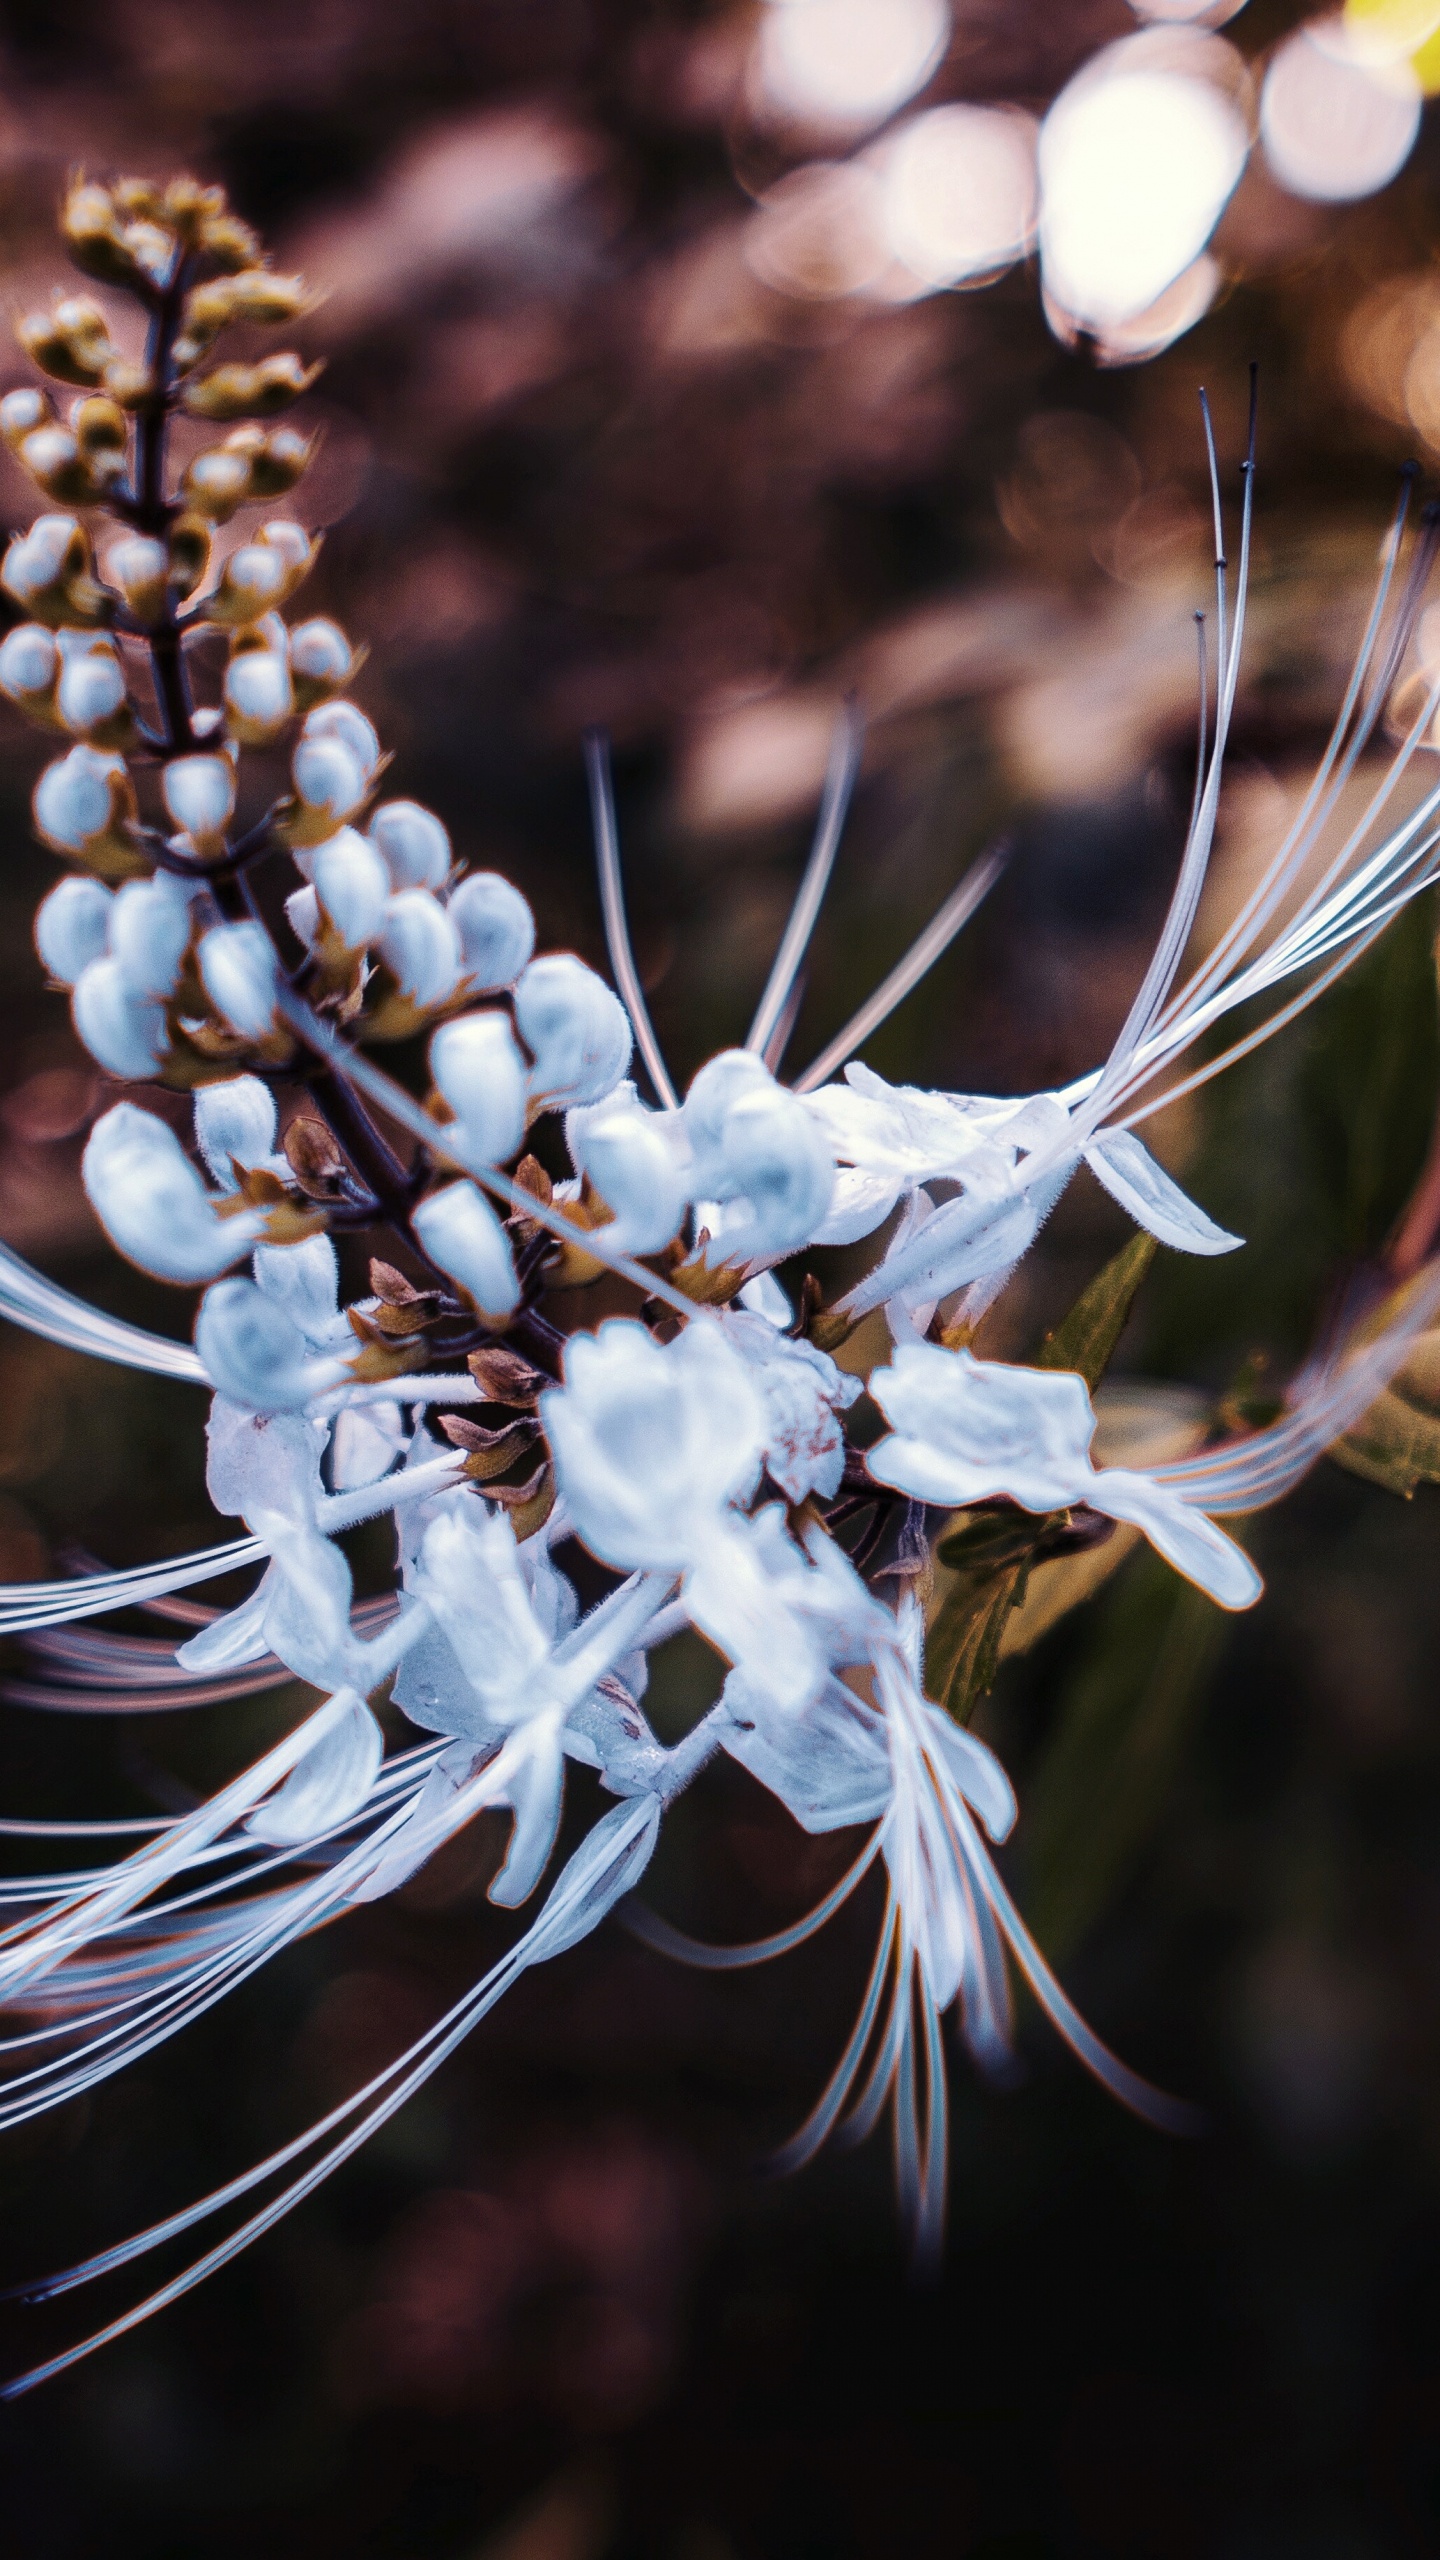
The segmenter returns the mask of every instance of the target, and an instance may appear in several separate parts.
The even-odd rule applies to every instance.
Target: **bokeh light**
[[[823,128],[862,131],[884,120],[924,86],[944,54],[951,30],[947,0],[771,0],[763,15],[755,60],[757,104],[772,115]]]
[[[1148,310],[1197,260],[1244,168],[1249,145],[1245,119],[1220,78],[1238,59],[1218,40],[1188,33],[1152,31],[1109,48],[1086,66],[1059,96],[1042,129],[1039,148],[1042,271],[1048,299],[1076,324],[1102,334]]]
[[[1408,157],[1419,129],[1422,93],[1419,79],[1404,57],[1387,60],[1357,45],[1343,20],[1333,17],[1305,27],[1279,47],[1266,73],[1261,104],[1261,133],[1267,161],[1278,182],[1295,195],[1325,202],[1348,201],[1370,195],[1393,179]]]
[[[1036,124],[1018,111],[949,104],[919,115],[897,135],[884,160],[884,213],[889,241],[896,256],[923,285],[942,287],[993,276],[1023,255],[1034,237],[1037,215]]]
[[[892,261],[886,234],[884,197],[879,177],[864,161],[814,163],[786,174],[768,193],[748,227],[744,253],[749,267],[763,282],[801,299],[830,300],[864,292],[878,283]]]

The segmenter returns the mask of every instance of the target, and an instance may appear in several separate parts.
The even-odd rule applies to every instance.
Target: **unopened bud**
[[[426,890],[416,888],[399,891],[388,899],[378,945],[379,954],[395,980],[401,996],[419,1012],[447,1001],[461,977],[461,956],[457,934],[446,912]]]
[[[352,827],[343,826],[316,850],[312,863],[313,884],[332,929],[347,951],[359,951],[372,941],[381,930],[390,889],[388,873],[373,846]]]
[[[126,881],[113,900],[109,922],[109,949],[132,996],[161,1002],[175,989],[192,932],[191,885],[170,872],[158,872],[150,878]]]
[[[315,440],[305,438],[292,428],[266,429],[255,423],[236,427],[225,439],[224,449],[241,453],[250,465],[251,495],[259,501],[284,495],[298,483],[311,459]]]
[[[119,745],[133,727],[124,672],[115,644],[107,635],[61,630],[58,641],[60,664],[56,708],[63,725],[72,733],[102,745]]]
[[[151,1078],[167,1056],[168,1041],[163,1004],[134,993],[115,957],[107,955],[89,963],[76,981],[72,995],[72,1015],[78,1035],[90,1053],[108,1073],[124,1080]]]
[[[306,711],[342,690],[357,671],[364,653],[355,651],[339,626],[327,618],[316,618],[294,627],[289,634],[290,667],[298,707]]]
[[[225,523],[250,494],[250,466],[243,456],[220,448],[212,448],[194,457],[185,472],[183,485],[187,503],[192,510],[215,523]]]
[[[200,1175],[171,1128],[154,1114],[122,1102],[97,1121],[82,1158],[82,1180],[91,1203],[115,1245],[143,1268],[165,1279],[183,1282],[211,1278],[248,1253],[264,1227],[264,1212],[251,1210],[221,1217]]]
[[[155,379],[151,370],[144,363],[122,356],[115,356],[106,364],[101,379],[105,393],[124,409],[133,410],[152,398],[155,390]]]
[[[519,1304],[520,1292],[509,1244],[497,1215],[474,1184],[466,1181],[452,1184],[423,1200],[411,1215],[414,1229],[429,1257],[465,1290],[489,1322],[504,1322]]]
[[[282,606],[307,573],[319,549],[296,523],[277,519],[262,527],[253,542],[243,545],[225,561],[220,587],[207,601],[207,615],[215,621],[242,629]]]
[[[311,307],[315,298],[300,275],[278,275],[263,267],[253,267],[223,280],[231,299],[230,316],[252,323],[273,324],[298,317]]]
[[[201,754],[176,758],[166,765],[161,779],[165,804],[173,823],[187,835],[202,859],[214,858],[224,848],[224,834],[235,805],[235,771],[229,756],[221,754]]]
[[[259,922],[248,920],[214,927],[201,940],[198,951],[199,973],[210,1001],[232,1029],[249,1039],[262,1040],[273,1028],[278,982],[278,965],[270,937]]]
[[[472,874],[460,884],[449,901],[449,911],[460,937],[466,972],[476,993],[498,992],[514,985],[532,958],[535,941],[534,917],[523,895],[500,874],[489,872]]]
[[[160,619],[164,605],[170,561],[166,546],[151,537],[130,535],[115,545],[104,560],[107,577],[118,587],[129,610],[140,623],[148,625]]]
[[[228,209],[205,215],[200,224],[197,244],[225,273],[234,274],[258,264],[263,253],[260,239],[250,226]]]
[[[129,427],[125,412],[112,398],[102,395],[90,395],[71,404],[70,426],[82,451],[92,458],[113,454],[124,457],[127,449]]]
[[[625,1010],[611,989],[574,954],[552,953],[530,963],[514,989],[515,1023],[534,1060],[530,1078],[531,1100],[548,1108],[599,1102],[614,1089],[629,1064],[634,1039]]]
[[[189,597],[202,580],[208,567],[211,544],[211,529],[202,515],[186,514],[177,518],[170,528],[167,543],[169,563],[168,584],[182,601]]]
[[[322,929],[318,895],[313,885],[307,883],[288,897],[285,902],[285,912],[293,933],[306,949],[313,952],[319,944]]]
[[[53,980],[72,987],[90,963],[106,954],[113,897],[99,880],[89,876],[70,876],[58,883],[42,902],[35,919],[34,934],[37,952]]]
[[[164,282],[174,261],[174,242],[168,231],[148,213],[123,219],[123,208],[109,189],[82,180],[71,188],[62,211],[60,227],[75,263],[86,273],[104,283],[132,287],[142,278],[156,284]]]
[[[135,870],[137,858],[131,832],[136,814],[133,788],[123,758],[87,745],[76,745],[65,758],[47,768],[36,786],[32,807],[38,833],[55,850],[83,857],[92,867],[109,876],[122,876]]]
[[[54,423],[53,404],[45,391],[27,386],[8,393],[0,401],[0,435],[13,452],[18,452],[25,439],[37,429]]]
[[[612,1212],[614,1223],[606,1232],[611,1246],[638,1255],[660,1251],[679,1232],[688,1197],[684,1174],[664,1136],[661,1115],[644,1111],[634,1102],[632,1087],[625,1087],[626,1100],[618,1094],[591,1108],[578,1108],[567,1115],[566,1134],[571,1157]]]
[[[368,831],[384,859],[396,891],[411,888],[437,889],[443,885],[452,864],[449,834],[438,817],[415,802],[402,800],[381,804],[371,815]],[[459,926],[452,907],[450,919],[458,934]]]
[[[72,432],[57,423],[41,427],[23,439],[18,450],[18,459],[43,491],[51,497],[70,504],[89,505],[100,495],[100,482]]]
[[[202,246],[208,223],[225,218],[228,208],[224,189],[217,185],[207,185],[183,173],[169,181],[153,207],[152,217],[167,224],[187,245]],[[151,212],[152,208],[136,205],[135,212]]]
[[[322,361],[307,367],[299,355],[288,351],[264,359],[256,364],[230,363],[220,365],[202,379],[189,384],[184,395],[184,406],[193,415],[214,421],[266,417],[280,413],[311,388],[323,369]]]
[[[484,1010],[441,1025],[430,1042],[429,1066],[437,1090],[454,1113],[470,1152],[487,1163],[499,1164],[517,1153],[524,1132],[526,1101],[524,1064],[505,1013]]]
[[[276,1149],[278,1118],[275,1096],[260,1078],[243,1074],[199,1087],[194,1095],[193,1114],[196,1141],[214,1179],[225,1192],[236,1190],[235,1163],[247,1169],[265,1165]]]
[[[283,648],[263,647],[240,649],[231,659],[222,685],[227,731],[241,745],[261,746],[273,743],[295,712],[289,665]]]
[[[115,179],[107,190],[119,215],[126,221],[140,219],[158,222],[164,218],[164,193],[155,180],[129,175]]]
[[[53,702],[59,671],[59,652],[53,632],[38,624],[23,624],[11,630],[0,645],[0,691],[44,725],[55,725]]]
[[[114,353],[102,311],[86,297],[75,296],[58,299],[48,314],[30,314],[16,321],[16,337],[31,359],[55,378],[87,388],[98,383]]]
[[[292,760],[292,772],[301,810],[288,822],[291,842],[302,845],[321,842],[365,803],[380,761],[379,744],[372,726],[349,701],[326,703],[308,714]],[[389,877],[378,854],[373,857],[389,892]]]
[[[105,597],[90,574],[90,543],[85,530],[72,515],[48,514],[37,518],[25,534],[13,536],[0,569],[0,585],[35,617],[51,623],[75,625],[100,621],[107,610]]]

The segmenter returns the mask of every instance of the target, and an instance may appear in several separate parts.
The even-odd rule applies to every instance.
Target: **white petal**
[[[262,1164],[275,1150],[278,1111],[272,1092],[259,1077],[240,1075],[198,1087],[193,1106],[196,1141],[213,1177],[227,1193],[236,1188],[232,1159],[247,1168]]]
[[[488,1202],[472,1182],[457,1182],[429,1196],[411,1213],[415,1233],[432,1260],[468,1293],[485,1316],[499,1320],[512,1314],[519,1302],[520,1288],[504,1228]]]
[[[1087,1142],[1082,1152],[1099,1181],[1138,1224],[1175,1249],[1207,1256],[1235,1251],[1245,1240],[1222,1229],[1203,1212],[1160,1167],[1131,1130],[1109,1130]]]
[[[1234,1611],[1252,1606],[1264,1590],[1262,1578],[1244,1551],[1198,1509],[1146,1475],[1131,1470],[1111,1469],[1099,1472],[1087,1497],[1096,1508],[1140,1527],[1149,1540],[1176,1569],[1204,1589],[1222,1607]]]
[[[353,1691],[349,1695],[347,1713],[310,1748],[283,1783],[245,1823],[247,1832],[274,1845],[297,1845],[318,1838],[358,1809],[367,1798],[383,1758],[383,1738],[378,1724],[363,1700]]]

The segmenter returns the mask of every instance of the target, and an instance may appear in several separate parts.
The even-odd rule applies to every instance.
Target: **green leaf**
[[[966,1723],[977,1701],[992,1685],[1009,1612],[1022,1601],[1030,1567],[1028,1556],[989,1574],[956,1575],[926,1633],[926,1688],[959,1723]]]
[[[1038,1367],[1079,1372],[1093,1393],[1103,1376],[1129,1316],[1134,1298],[1156,1252],[1156,1239],[1142,1231],[1136,1234],[1093,1279],[1057,1328],[1046,1336],[1037,1357]]]
[[[1092,1637],[1064,1690],[1049,1746],[1024,1788],[1025,1811],[1019,1841],[1027,1881],[1026,1912],[1047,1955],[1055,1961],[1076,1943],[1125,1884],[1168,1800],[1189,1723],[1225,1633],[1225,1616],[1197,1589],[1175,1576],[1153,1555],[1138,1556],[1097,1616]]]
[[[1409,1500],[1420,1483],[1440,1483],[1440,1420],[1408,1399],[1403,1375],[1381,1394],[1355,1429],[1333,1444],[1329,1454],[1349,1471]]]

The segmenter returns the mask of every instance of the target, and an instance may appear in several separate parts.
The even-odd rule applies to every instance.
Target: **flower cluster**
[[[193,1097],[193,1144],[167,1115],[121,1098],[93,1126],[82,1167],[90,1203],[119,1251],[160,1279],[202,1287],[192,1354],[82,1305],[6,1254],[0,1304],[14,1320],[92,1353],[207,1385],[210,1499],[245,1535],[155,1567],[15,1588],[0,1624],[55,1647],[59,1625],[259,1565],[251,1596],[192,1635],[162,1674],[169,1702],[209,1705],[298,1678],[317,1702],[282,1743],[119,1860],[17,1884],[0,1950],[0,1998],[45,2017],[0,2104],[13,2123],[91,2087],[325,1919],[396,1890],[483,1808],[510,1819],[492,1900],[539,1908],[500,1963],[368,2088],[239,2180],[38,2291],[79,2283],[264,2190],[268,2198],[109,2337],[266,2228],[403,2101],[525,1968],[561,1952],[618,1905],[658,1944],[679,1943],[633,1896],[670,1801],[724,1751],[814,1833],[871,1825],[869,1848],[811,1920],[750,1954],[798,1943],[877,1860],[887,1879],[880,1949],[853,2037],[792,2156],[893,2106],[902,2196],[923,2249],[937,2245],[944,2207],[946,2014],[982,2065],[1006,2052],[1012,1957],[1082,2059],[1125,2099],[1167,2122],[1176,2111],[1101,2047],[1046,1969],[990,1853],[1016,1817],[1007,1777],[967,1722],[1027,1565],[1132,1526],[1225,1609],[1249,1606],[1261,1579],[1218,1520],[1276,1499],[1377,1394],[1440,1299],[1426,1278],[1352,1352],[1315,1365],[1269,1430],[1162,1465],[1096,1465],[1092,1395],[1145,1258],[1123,1254],[1031,1368],[975,1357],[975,1329],[1082,1162],[1151,1239],[1205,1257],[1238,1247],[1146,1152],[1134,1125],[1230,1054],[1170,1075],[1222,1015],[1295,978],[1283,1022],[1440,869],[1440,790],[1392,825],[1391,795],[1434,720],[1433,691],[1338,855],[1315,861],[1325,825],[1373,734],[1416,614],[1435,536],[1423,534],[1397,600],[1398,523],[1352,689],[1300,817],[1222,940],[1181,979],[1211,843],[1238,671],[1251,505],[1248,471],[1238,593],[1177,887],[1157,951],[1109,1059],[1069,1090],[1004,1100],[889,1086],[854,1055],[990,885],[989,860],[809,1074],[781,1081],[790,996],[834,857],[861,741],[842,729],[797,907],[751,1034],[675,1090],[648,1018],[629,946],[603,747],[590,743],[601,891],[616,991],[572,952],[538,952],[531,909],[510,882],[457,864],[441,818],[383,790],[387,758],[351,688],[363,655],[329,618],[286,621],[317,547],[276,505],[304,474],[306,438],[270,423],[315,377],[296,353],[216,356],[222,334],[292,320],[307,303],[214,188],[76,183],[62,225],[81,270],[141,308],[144,354],[125,354],[98,302],[68,295],[19,330],[35,363],[78,393],[63,420],[38,388],[0,401],[0,430],[56,511],[11,540],[0,583],[24,617],[0,644],[0,690],[66,747],[35,786],[36,830],[67,867],[36,916],[36,948],[106,1074]],[[718,1696],[690,1733],[667,1748],[644,1711],[651,1653],[691,1627],[715,1649]],[[384,1513],[396,1528],[394,1590],[357,1603],[340,1533]],[[553,1875],[567,1762],[593,1769],[614,1805]],[[870,1239],[867,1274],[826,1307],[804,1257]],[[398,1038],[423,1041],[430,1089],[419,1102],[367,1053]],[[608,1272],[633,1289],[633,1312],[577,1326],[575,1292]],[[166,430],[177,411],[226,431],[170,481]],[[134,1637],[87,1635],[84,1676],[134,1682]],[[366,1294],[342,1306],[339,1242],[371,1243]],[[580,1546],[608,1587],[583,1613],[572,1569]],[[527,1148],[541,1121],[570,1166],[554,1181]]]

